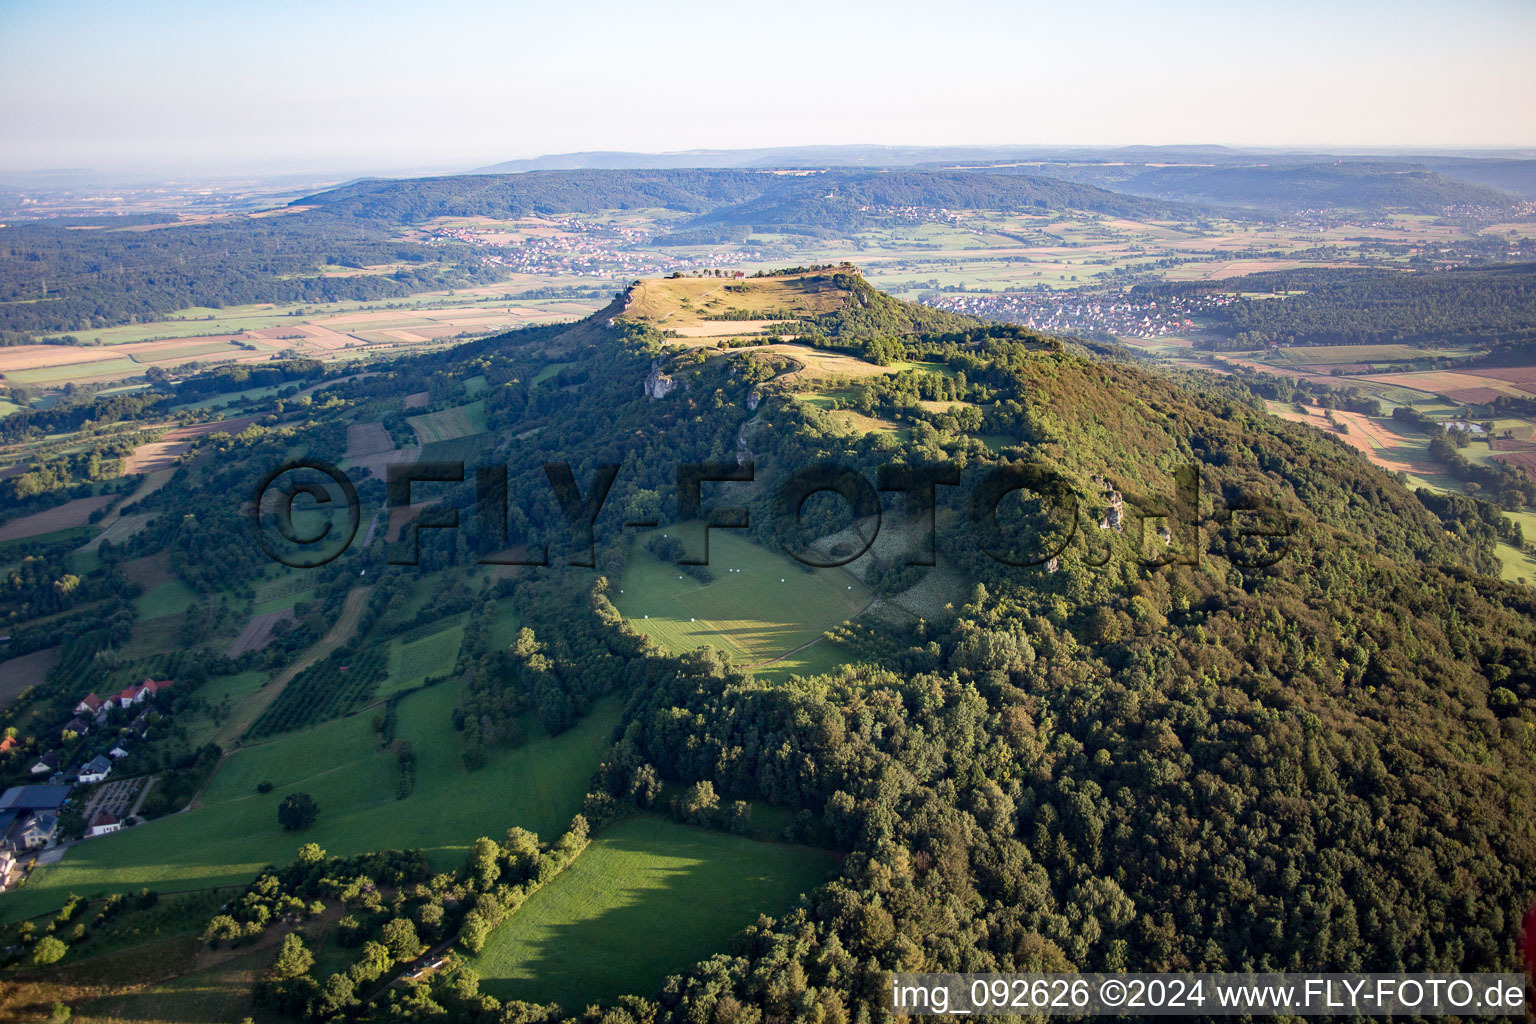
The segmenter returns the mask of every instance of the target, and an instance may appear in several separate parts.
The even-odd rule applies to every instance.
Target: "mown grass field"
[[[87,362],[5,371],[4,376],[11,382],[21,384],[48,384],[61,380],[110,377],[124,377],[144,373],[144,366],[128,358],[108,358]]]
[[[776,681],[787,681],[791,676],[798,675],[806,677],[828,673],[852,660],[845,649],[824,639],[784,657],[761,665],[751,671],[755,677]]]
[[[450,440],[483,432],[487,429],[484,412],[484,401],[477,401],[469,404],[418,416],[407,417],[407,421],[416,433],[421,445]]]
[[[442,868],[456,864],[469,844],[480,835],[498,836],[515,824],[554,836],[579,808],[592,773],[609,744],[619,716],[618,701],[604,702],[572,730],[553,738],[535,738],[516,749],[498,753],[486,767],[472,774],[463,769],[450,713],[458,698],[457,687],[446,683],[409,696],[400,704],[397,737],[412,742],[417,758],[417,783],[407,799],[396,799],[396,758],[378,742],[371,710],[236,751],[225,759],[192,810],[78,845],[58,864],[42,868],[21,888],[0,896],[0,920],[7,921],[54,910],[72,893],[88,896],[147,887],[169,891],[248,882],[266,864],[291,862],[299,845],[314,840],[338,857],[389,848],[422,848]],[[282,797],[307,791],[320,805],[319,823],[302,832],[282,831],[275,810]],[[258,783],[272,781],[272,792],[256,793]]]
[[[503,998],[558,1003],[570,1011],[628,993],[651,995],[664,977],[718,951],[730,935],[755,922],[759,914],[779,914],[791,907],[797,896],[829,878],[839,859],[833,852],[779,843],[766,843],[647,816],[620,821],[596,838],[564,873],[546,885],[509,921],[494,932],[472,966],[481,976],[483,989]]]
[[[856,577],[841,569],[821,569],[808,572],[798,562],[768,551],[728,531],[713,530],[710,539],[710,565],[713,581],[706,585],[680,571],[680,567],[659,560],[640,541],[632,545],[623,578],[612,600],[631,625],[665,648],[679,653],[707,644],[725,652],[745,666],[785,655],[858,614],[870,601],[870,593]]]

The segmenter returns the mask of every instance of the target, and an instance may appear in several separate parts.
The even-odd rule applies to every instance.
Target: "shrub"
[[[308,793],[295,793],[285,797],[278,807],[278,819],[284,830],[293,831],[307,829],[315,823],[318,815],[318,805]]]
[[[41,966],[56,963],[66,955],[68,947],[60,940],[52,936],[46,936],[39,940],[34,948],[32,958],[34,964]]]

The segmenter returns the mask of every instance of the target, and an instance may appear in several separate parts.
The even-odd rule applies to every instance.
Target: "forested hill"
[[[1412,272],[1372,269],[1308,268],[1260,273],[1218,282],[1169,283],[1136,287],[1135,293],[1146,298],[1216,291],[1274,295],[1261,299],[1247,298],[1207,313],[1222,335],[1202,338],[1201,347],[1236,350],[1276,343],[1291,345],[1381,344],[1396,343],[1427,346],[1452,344],[1497,345],[1511,351],[1528,351],[1536,341],[1536,263],[1520,263],[1440,271]]]
[[[608,694],[622,697],[622,718],[582,808],[595,835],[617,816],[666,808],[665,790],[784,809],[785,836],[845,854],[838,876],[612,1012],[608,1024],[749,1024],[807,1016],[828,1024],[885,1020],[884,971],[1516,971],[1518,915],[1536,896],[1536,601],[1528,588],[1498,581],[1479,505],[1424,501],[1334,436],[1269,415],[1237,382],[1085,356],[1055,339],[879,298],[841,264],[738,279],[714,273],[646,281],[583,323],[531,328],[389,363],[326,388],[326,400],[202,442],[205,450],[132,508],[147,521],[71,588],[56,587],[68,550],[11,585],[51,619],[11,631],[20,646],[70,613],[110,622],[68,641],[56,672],[59,722],[112,665],[136,613],[125,599],[115,620],[84,605],[123,580],[121,566],[156,554],[205,599],[271,577],[238,504],[254,477],[295,457],[334,459],[358,424],[407,428],[402,395],[426,395],[415,422],[475,405],[483,431],[422,445],[422,457],[506,469],[507,521],[477,514],[478,471],[434,486],[438,511],[457,510],[462,529],[421,530],[419,566],[389,564],[384,530],[310,574],[317,600],[296,606],[293,634],[319,639],[362,578],[375,590],[353,649],[470,610],[450,713],[466,771],[528,741],[528,727],[567,731]],[[716,651],[641,632],[644,615],[685,625],[695,610],[665,611],[625,576],[648,555],[632,521],[676,522],[679,462],[753,463],[754,478],[707,496],[707,506],[749,508],[736,540],[766,560],[804,547],[777,506],[794,474],[831,462],[874,484],[881,467],[955,465],[961,484],[938,487],[933,565],[909,565],[900,547],[859,579],[878,600],[822,638],[829,660],[815,677],[748,672]],[[512,1024],[598,1018],[483,998],[468,971],[453,988],[405,979],[355,1019]],[[469,954],[520,904],[493,853],[483,872],[446,873],[410,899],[441,898],[443,933]],[[599,466],[619,464],[588,543],[572,537],[544,466],[567,461],[584,491]],[[998,508],[1010,531],[999,543],[973,517],[979,480],[1005,469],[1042,485]],[[778,616],[749,598],[707,614],[711,638],[779,630]],[[846,536],[847,504],[818,493],[799,507],[808,532]],[[551,553],[548,567],[492,577],[476,561],[512,547]],[[338,989],[299,967],[290,989],[308,1016]],[[490,641],[497,603],[516,610],[517,643]],[[197,651],[211,678],[241,668],[219,648]],[[435,574],[441,594],[404,619],[407,598]],[[357,489],[369,509],[385,501],[384,481],[363,475]],[[801,583],[787,560],[755,587]],[[826,411],[832,401],[861,414],[856,429]],[[1176,480],[1197,468],[1198,498]],[[1040,549],[1064,542],[1053,564]]]
[[[1461,180],[1419,164],[1386,162],[1339,162],[1298,164],[1289,160],[1269,164],[1158,166],[1099,164],[1059,164],[1022,168],[1030,174],[1044,174],[1074,181],[1090,182],[1128,194],[1194,203],[1290,212],[1319,209],[1385,211],[1440,214],[1448,207],[1481,207],[1491,211],[1511,211],[1518,205],[1521,197],[1499,188],[1469,180]],[[1517,189],[1529,174],[1527,162],[1511,161],[1506,176]]]
[[[587,213],[608,209],[665,208],[708,215],[704,221],[770,227],[820,224],[817,218],[832,212],[832,227],[849,219],[844,211],[864,206],[1007,210],[1079,210],[1131,217],[1176,216],[1176,205],[1048,178],[958,171],[877,171],[839,170],[799,175],[754,170],[594,170],[536,171],[513,175],[473,175],[417,179],[361,181],[297,200],[294,205],[312,207],[334,215],[392,224],[417,223],[441,216],[518,217],[532,214]]]
[[[765,999],[759,980],[791,965],[805,984],[856,1006],[874,968],[829,968],[820,950],[846,947],[886,969],[898,963],[931,970],[1156,969],[1460,969],[1517,962],[1509,908],[1536,897],[1536,627],[1529,592],[1478,572],[1493,565],[1474,518],[1436,511],[1337,439],[1265,414],[1230,384],[1081,357],[1017,327],[949,324],[902,329],[887,315],[883,334],[842,342],[824,322],[850,305],[812,309],[822,292],[802,296],[798,334],[826,348],[922,369],[858,376],[850,405],[901,428],[847,436],[805,401],[788,361],[806,358],[787,342],[751,352],[686,348],[645,328],[673,324],[716,283],[684,278],[633,291],[616,326],[583,334],[586,356],[543,388],[493,387],[486,414],[510,436],[538,422],[559,423],[561,455],[589,465],[622,438],[638,438],[609,502],[617,509],[672,488],[673,459],[728,453],[749,437],[761,487],[749,517],[759,544],[776,547],[771,495],[796,469],[831,458],[873,480],[879,465],[958,461],[968,482],[996,464],[1048,466],[1067,476],[1089,510],[1084,539],[1066,548],[1055,570],[1008,567],[977,551],[957,498],[940,497],[938,568],[892,567],[869,578],[888,600],[958,577],[961,594],[947,611],[896,626],[866,616],[854,665],[828,679],[772,685],[745,677],[713,655],[655,661],[629,707],[626,734],[599,779],[610,799],[632,802],[635,780],[653,771],[679,784],[709,781],[722,796],[790,804],[855,851],[849,873],[786,920],[763,925],[734,961],[697,967],[674,1021],[725,994],[753,1006]],[[1169,500],[1173,470],[1197,464],[1211,513],[1200,563],[1150,568],[1134,560],[1133,512]],[[1221,510],[1270,501],[1290,523],[1287,557],[1268,568],[1239,565],[1240,525]],[[513,381],[546,359],[529,334],[475,346],[475,372]],[[1126,532],[1094,527],[1107,510],[1103,478],[1125,495]],[[639,389],[647,369],[663,359],[676,387],[658,399]],[[624,571],[621,544],[597,557],[610,579]],[[481,675],[476,706],[501,707],[497,685]],[[537,466],[530,464],[513,491],[538,485]],[[597,609],[617,629],[614,607],[599,595]],[[720,293],[722,303],[750,301],[753,292]]]

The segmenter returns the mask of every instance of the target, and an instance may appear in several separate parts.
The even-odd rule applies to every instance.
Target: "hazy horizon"
[[[939,19],[917,4],[823,6],[793,2],[764,9],[677,7],[639,12],[608,2],[560,7],[459,3],[422,17],[406,5],[342,2],[313,10],[289,1],[246,12],[175,2],[123,9],[97,1],[33,7],[2,0],[0,12],[0,171],[34,174],[68,167],[108,176],[445,173],[552,154],[598,151],[654,153],[818,145],[997,146],[1219,145],[1285,150],[1496,150],[1536,148],[1535,5],[1511,0],[1477,0],[1449,11],[1431,3],[1296,4],[1279,15],[1191,0],[1155,9],[1122,2],[1082,12],[1030,4],[962,3]],[[67,75],[60,74],[61,41],[67,41]]]

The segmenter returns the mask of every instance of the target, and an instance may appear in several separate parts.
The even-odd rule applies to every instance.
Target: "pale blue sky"
[[[1356,2],[1010,2],[840,3],[325,2],[253,4],[0,0],[0,170],[81,167],[110,171],[343,171],[466,168],[517,157],[585,149],[665,150],[829,143],[948,144],[1067,144],[1202,143],[1315,146],[1536,146],[1536,0]]]

